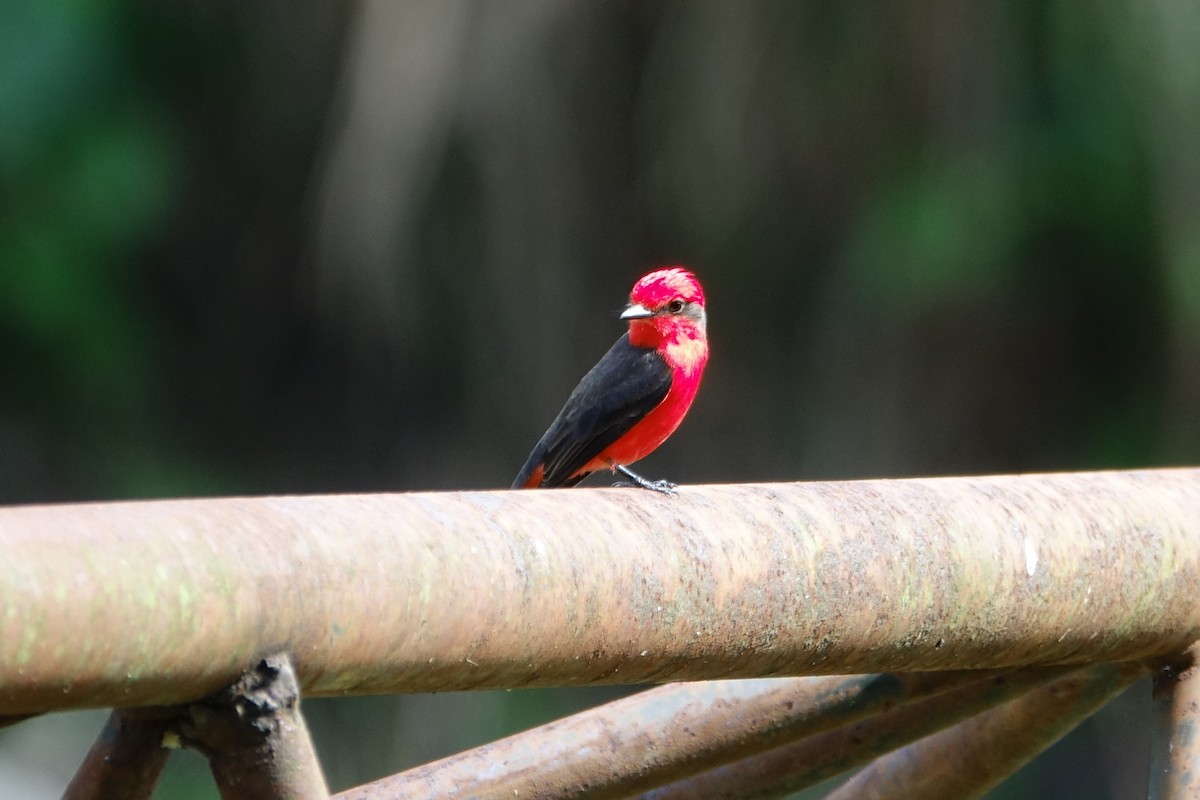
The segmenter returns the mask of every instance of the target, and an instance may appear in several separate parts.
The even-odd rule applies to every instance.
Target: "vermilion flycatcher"
[[[514,481],[513,488],[572,487],[589,474],[604,468],[619,472],[641,487],[671,494],[675,485],[665,481],[648,481],[627,467],[652,452],[678,428],[696,395],[708,357],[704,292],[693,274],[680,266],[651,272],[635,283],[622,319],[629,321],[629,329],[581,380],[552,424],[540,439]]]

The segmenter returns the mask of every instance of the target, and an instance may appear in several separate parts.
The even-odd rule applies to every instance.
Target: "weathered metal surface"
[[[530,792],[541,798],[621,798],[726,763],[989,677],[988,673],[954,672],[913,674],[695,682],[658,687],[336,795],[336,800],[408,797],[467,797],[477,800],[504,800]]]
[[[306,724],[300,712],[299,687],[287,656],[277,655],[262,660],[227,689],[184,708],[175,725],[181,742],[202,752],[207,758],[222,800],[328,800],[329,794]]]
[[[969,800],[980,798],[1146,673],[1144,667],[1137,664],[1099,665],[1071,675],[889,755],[880,758],[828,796],[826,800],[899,800],[916,797],[926,800]]]
[[[1151,756],[1148,797],[1152,800],[1200,800],[1200,666],[1197,662],[1200,655],[1200,644],[1196,644],[1181,656],[1163,663],[1156,671],[1154,677]]]
[[[163,744],[163,735],[175,712],[168,709],[153,708],[149,709],[120,709],[114,710],[63,795],[63,800],[149,800],[152,796],[170,752]]]
[[[66,708],[177,704],[226,686],[264,652],[290,651],[306,693],[328,694],[669,681],[687,679],[1004,667],[1038,663],[1126,660],[1179,651],[1200,637],[1200,469],[1135,472],[765,485],[684,487],[676,497],[614,489],[203,500],[0,509],[0,716]]]
[[[781,797],[812,786],[867,763],[877,756],[938,731],[1076,671],[1072,666],[1046,668],[1028,668],[997,675],[930,698],[902,706],[872,717],[728,764],[642,794],[642,800],[737,800]]]

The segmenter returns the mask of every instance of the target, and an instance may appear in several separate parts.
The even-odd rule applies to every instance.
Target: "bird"
[[[630,326],[571,393],[558,415],[537,443],[512,484],[513,489],[572,487],[593,472],[606,469],[625,476],[634,486],[674,495],[676,485],[664,480],[647,480],[628,467],[657,449],[679,426],[695,398],[709,356],[704,292],[694,273],[683,267],[675,266],[648,272],[633,285],[628,304],[620,316]]]

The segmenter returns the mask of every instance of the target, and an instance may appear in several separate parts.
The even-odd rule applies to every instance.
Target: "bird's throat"
[[[703,369],[708,357],[708,349],[706,340],[702,338],[683,338],[667,343],[663,350],[665,358],[671,366],[691,372]]]

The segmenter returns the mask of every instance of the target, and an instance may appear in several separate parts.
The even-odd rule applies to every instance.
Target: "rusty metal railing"
[[[1195,749],[1182,746],[1194,712],[1188,647],[1200,638],[1200,469],[857,482],[684,487],[676,498],[625,489],[226,499],[9,508],[0,510],[0,720],[66,708],[120,707],[109,727],[151,745],[158,734],[196,743],[196,701],[230,686],[268,654],[285,654],[303,695],[723,680],[640,695],[582,715],[350,792],[345,797],[421,796],[436,784],[481,797],[503,785],[550,797],[717,796],[729,786],[770,796],[876,759],[836,797],[882,796],[880,786],[922,786],[921,796],[978,796],[1146,670],[1159,670],[1154,797],[1185,798],[1197,766]],[[319,775],[303,734],[284,747],[305,782]],[[77,776],[73,797],[83,797],[114,774],[93,771],[103,754]],[[479,762],[514,764],[494,785],[479,783]],[[734,725],[729,708],[752,709],[756,724]],[[992,753],[991,766],[972,770],[972,747]],[[936,773],[949,747],[963,768]],[[627,748],[572,745],[584,741],[626,742]],[[297,731],[268,714],[266,729]],[[150,745],[129,751],[157,759]],[[214,752],[234,734],[218,732]],[[698,734],[682,742],[680,724]]]

